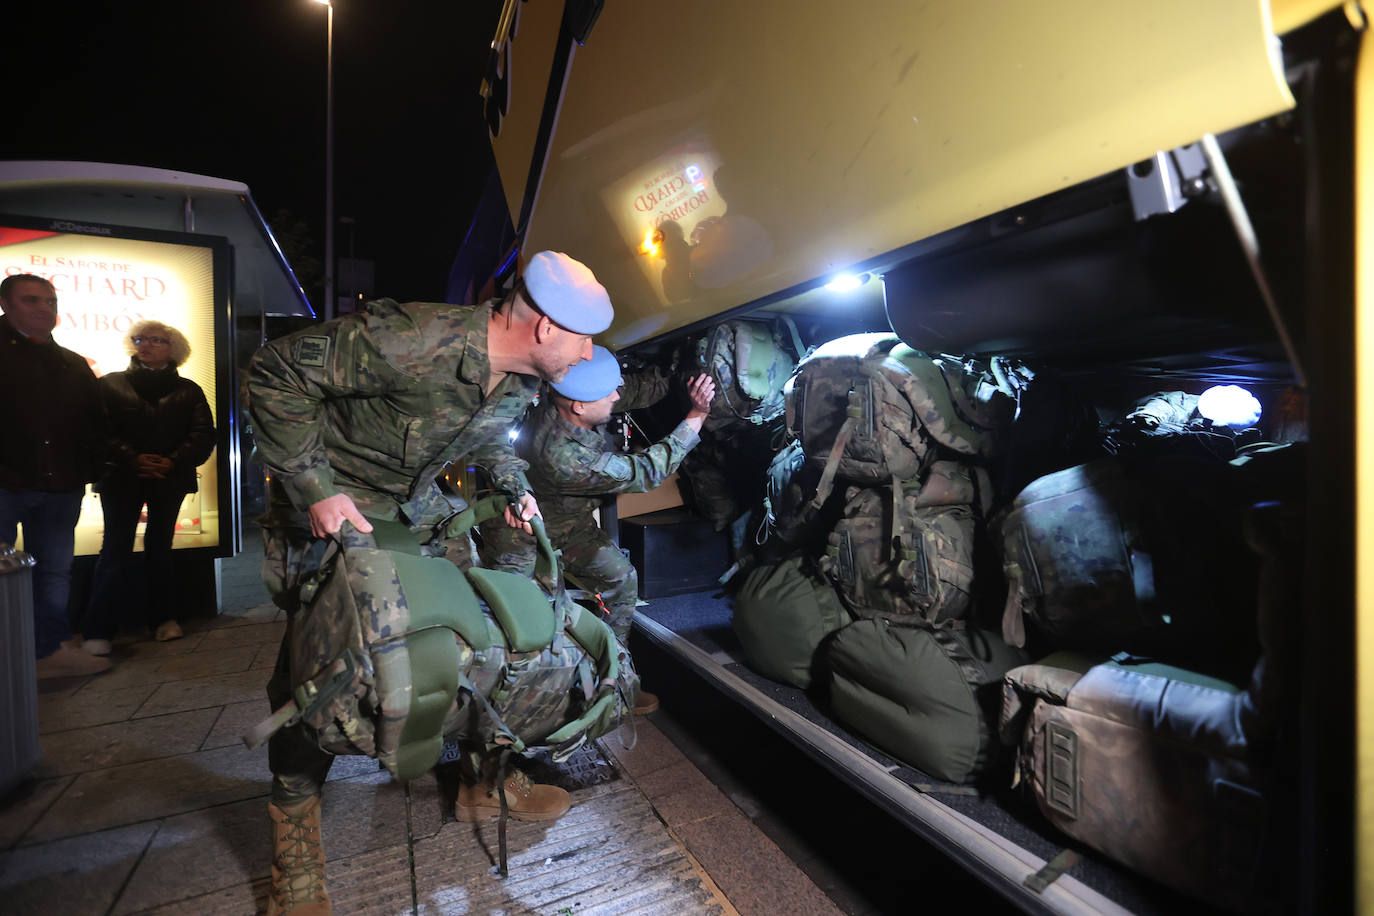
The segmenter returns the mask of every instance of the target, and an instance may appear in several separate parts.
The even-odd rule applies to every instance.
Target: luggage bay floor
[[[676,662],[684,674],[675,689],[688,695],[714,690],[738,703],[737,713],[774,738],[767,753],[789,761],[757,779],[782,797],[817,790],[796,784],[837,780],[855,793],[828,812],[813,812],[790,829],[805,833],[807,820],[830,819],[845,838],[830,851],[831,867],[844,869],[845,841],[856,859],[853,870],[865,867],[890,886],[867,890],[877,900],[918,899],[968,908],[971,898],[992,905],[1009,901],[1030,912],[1124,912],[1147,914],[1202,911],[1206,908],[1119,866],[1055,832],[1030,805],[1008,788],[1009,770],[976,789],[944,783],[889,757],[827,716],[807,692],[763,678],[748,668],[731,626],[729,599],[710,590],[653,599],[639,609],[633,650],[641,672],[659,672]],[[694,721],[671,687],[646,674],[646,685],[663,695],[666,708],[679,710],[684,736],[674,738],[690,751],[691,736],[719,735],[728,729]],[[1021,883],[1064,852],[1064,876],[1040,893],[1029,892]],[[729,780],[716,772],[710,760],[724,759],[729,750],[704,751],[702,768],[729,792]],[[872,841],[889,817],[908,833],[906,840]],[[962,880],[972,872],[987,882],[987,888],[971,889]],[[795,776],[797,758],[809,758],[807,775]],[[932,835],[931,825],[958,838],[953,843]],[[788,846],[787,832],[770,832],[781,845]],[[898,855],[884,854],[885,845],[898,846]],[[823,887],[828,887],[824,874],[812,874]],[[923,849],[920,835],[934,845]]]
[[[270,854],[266,747],[248,752],[238,736],[269,712],[263,692],[285,624],[272,605],[261,604],[186,622],[187,638],[169,643],[123,637],[116,642],[116,669],[100,676],[41,682],[39,703],[44,763],[0,804],[0,911],[17,914],[252,913],[264,911]],[[655,725],[658,715],[636,720],[638,743],[628,751],[614,734],[558,769],[533,761],[534,776],[561,783],[572,792],[574,808],[556,824],[509,823],[510,876],[496,876],[497,821],[461,824],[452,817],[452,789],[433,773],[402,787],[367,757],[338,758],[326,784],[323,829],[330,893],[339,914],[577,913],[832,914],[842,913],[746,815],[711,784]],[[224,565],[257,564],[242,556]]]

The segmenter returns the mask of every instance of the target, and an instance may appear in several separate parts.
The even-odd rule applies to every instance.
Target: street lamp
[[[327,43],[327,102],[326,131],[326,185],[325,246],[325,291],[324,318],[328,320],[334,318],[336,309],[335,286],[334,233],[334,210],[333,177],[334,170],[333,129],[334,104],[333,69],[333,27],[334,9],[332,0],[314,0],[328,8]]]

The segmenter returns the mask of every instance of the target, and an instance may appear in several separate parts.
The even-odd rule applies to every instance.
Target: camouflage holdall
[[[832,530],[819,566],[834,582],[849,609],[858,617],[884,616],[934,622],[963,619],[969,611],[974,577],[973,556],[977,524],[990,502],[990,483],[984,470],[961,462],[943,460],[934,462],[919,481],[893,481],[888,488],[848,487],[843,515]]]
[[[808,460],[824,471],[815,497],[818,506],[829,497],[835,479],[866,484],[911,480],[939,454],[985,459],[997,454],[1002,434],[1013,418],[1017,392],[1028,374],[1016,366],[996,360],[985,364],[950,356],[930,355],[909,347],[890,333],[867,333],[838,338],[822,345],[802,361],[785,389],[787,428],[800,441]]]
[[[1108,661],[1094,666],[1089,657],[1058,651],[1040,662],[1006,671],[999,731],[1004,744],[1018,748],[1015,781],[1053,825],[1080,843],[1181,892],[1237,912],[1265,912],[1261,855],[1272,816],[1265,790],[1274,777],[1255,745],[1264,730],[1256,713],[1256,679],[1246,691],[1226,682],[1163,664]]]
[[[417,536],[401,523],[373,520],[374,532],[367,536],[346,525],[340,539],[331,543],[318,572],[301,587],[301,608],[291,622],[289,653],[295,699],[244,737],[250,748],[262,743],[278,729],[300,720],[310,726],[325,752],[374,756],[402,781],[423,774],[439,760],[445,736],[518,752],[548,746],[560,762],[588,740],[613,730],[632,706],[637,689],[609,627],[569,599],[558,576],[557,557],[539,525],[540,559],[534,579],[478,567],[465,572],[442,557],[425,556]],[[502,495],[474,504],[436,534],[451,537],[502,511],[508,500]]]
[[[1025,646],[1025,617],[1056,647],[1116,651],[1120,643],[1162,624],[1162,604],[1156,590],[1155,558],[1146,541],[1138,493],[1117,459],[1106,458],[1043,476],[1028,486],[990,522],[991,537],[1000,550],[1009,589],[1002,619],[1003,638],[1012,645]]]

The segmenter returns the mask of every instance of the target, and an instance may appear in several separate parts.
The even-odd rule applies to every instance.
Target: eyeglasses
[[[166,346],[170,344],[170,340],[164,337],[152,336],[136,336],[131,339],[136,344],[148,343]]]

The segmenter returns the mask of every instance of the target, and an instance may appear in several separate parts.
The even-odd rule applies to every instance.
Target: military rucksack
[[[1001,549],[1008,590],[1002,623],[1003,639],[1015,646],[1026,645],[1025,621],[1028,617],[1054,648],[1117,649],[1121,643],[1163,623],[1162,613],[1171,611],[1156,592],[1155,555],[1147,542],[1140,501],[1161,498],[1161,494],[1139,494],[1117,459],[1106,458],[1041,477],[1024,488],[989,524],[993,539]]]
[[[806,352],[794,323],[789,319],[783,318],[776,321],[732,320],[723,322],[695,342],[694,371],[707,371],[716,383],[716,394],[702,428],[709,434],[718,434],[745,426],[761,426],[777,420],[784,414],[783,387]]]
[[[773,456],[766,472],[762,519],[755,540],[761,545],[774,538],[786,545],[804,547],[809,535],[814,534],[823,522],[817,519],[817,512],[811,504],[819,476],[815,468],[807,463],[799,441],[793,439]]]
[[[867,484],[912,480],[937,456],[983,459],[996,455],[1002,434],[1012,419],[1020,377],[1014,367],[995,361],[985,364],[949,356],[933,356],[911,348],[889,333],[847,335],[822,345],[801,362],[785,390],[787,427],[800,442],[808,460],[824,470],[817,494],[818,505],[828,497],[835,479]]]
[[[917,481],[893,481],[886,487],[848,487],[843,514],[830,533],[820,567],[835,583],[850,610],[858,617],[886,616],[931,622],[961,619],[969,612],[974,575],[973,560],[977,524],[990,503],[990,485],[986,472],[961,461],[937,460]]]
[[[446,736],[519,752],[546,746],[560,762],[588,740],[614,729],[633,704],[636,690],[609,626],[569,599],[558,577],[558,558],[539,524],[535,529],[541,552],[534,579],[479,567],[464,571],[447,559],[425,555],[417,536],[399,522],[372,520],[374,532],[364,535],[348,524],[301,590],[301,607],[291,621],[288,644],[294,699],[244,737],[255,748],[281,727],[304,721],[325,752],[374,756],[400,781],[420,776],[438,761]],[[440,533],[452,537],[503,511],[506,497],[498,496],[477,503],[450,521]]]

